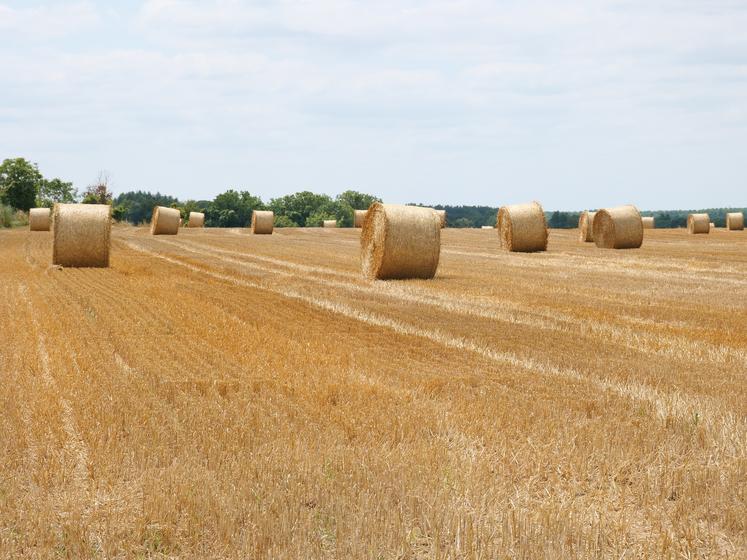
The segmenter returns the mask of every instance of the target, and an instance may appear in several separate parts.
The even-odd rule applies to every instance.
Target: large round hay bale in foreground
[[[447,222],[447,218],[446,211],[444,210],[434,210],[439,218],[441,228],[445,227]]]
[[[644,229],[655,229],[655,218],[653,217],[642,217],[642,224]]]
[[[204,213],[198,212],[190,212],[188,219],[188,228],[204,228],[205,217]]]
[[[374,279],[432,278],[437,270],[440,254],[440,219],[431,209],[421,207],[375,203],[368,210],[361,236],[361,259],[363,276]]]
[[[323,227],[326,228],[337,228],[337,221],[335,220],[323,220]]]
[[[516,252],[530,252],[545,251],[547,247],[548,237],[547,225],[543,208],[537,201],[526,204],[510,205],[501,207],[498,213],[498,227],[503,247],[509,251]]]
[[[726,229],[731,231],[744,230],[744,217],[743,213],[739,212],[733,213],[726,213]]]
[[[593,242],[593,222],[596,212],[588,211],[583,211],[580,216],[578,225],[580,242]]]
[[[254,210],[252,213],[251,229],[253,234],[272,234],[274,226],[274,211],[266,211]]]
[[[697,213],[688,215],[687,225],[688,233],[691,234],[707,234],[710,230],[710,219],[708,213]]]
[[[151,225],[151,235],[174,235],[178,233],[181,221],[180,210],[161,206],[156,206],[153,210]]]
[[[619,207],[604,209],[597,212],[593,224],[593,231],[594,241],[597,247],[616,249],[639,248],[643,241],[643,223],[638,209],[631,204]]]
[[[33,208],[29,210],[29,225],[30,231],[49,231],[51,222],[51,210],[48,208]]]
[[[354,228],[362,228],[366,217],[367,211],[365,210],[354,210]]]
[[[53,243],[53,263],[66,267],[109,267],[109,260],[111,225],[111,206],[95,204],[55,204],[53,215],[54,228]]]

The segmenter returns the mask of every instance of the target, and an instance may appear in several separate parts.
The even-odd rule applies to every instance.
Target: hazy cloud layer
[[[229,187],[246,188],[266,198],[305,188],[334,194],[349,187],[380,194],[387,200],[487,204],[539,199],[547,208],[576,209],[631,202],[645,208],[747,205],[744,155],[747,147],[747,9],[745,2],[632,1],[624,2],[353,1],[273,2],[155,0],[143,2],[0,2],[0,157],[25,156],[37,161],[45,174],[66,177],[83,186],[107,168],[117,189],[156,189],[183,197],[208,198]]]

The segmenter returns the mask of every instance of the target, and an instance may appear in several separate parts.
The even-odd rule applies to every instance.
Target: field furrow
[[[0,556],[14,557],[491,558],[741,557],[747,554],[747,321],[744,315],[747,236],[719,234],[708,240],[689,240],[684,233],[654,231],[640,252],[603,251],[576,243],[575,232],[553,232],[548,253],[516,256],[499,252],[496,232],[444,230],[441,267],[434,281],[369,282],[359,275],[357,230],[278,229],[272,236],[250,236],[243,230],[181,230],[177,237],[151,237],[145,228],[114,227],[110,269],[63,269],[51,266],[51,235],[0,231],[0,314],[13,320],[0,322],[0,445]]]

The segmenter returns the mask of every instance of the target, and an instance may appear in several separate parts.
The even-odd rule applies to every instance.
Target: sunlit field
[[[681,230],[647,230],[641,250],[604,250],[579,242],[577,230],[552,230],[547,253],[513,254],[501,251],[497,231],[443,229],[440,267],[434,280],[369,282],[359,274],[359,229],[276,229],[274,235],[250,235],[246,229],[181,230],[177,236],[151,236],[146,228],[113,227],[110,269],[62,269],[51,265],[52,233],[0,231],[0,557],[7,558],[678,558],[747,558],[747,230],[692,236]]]

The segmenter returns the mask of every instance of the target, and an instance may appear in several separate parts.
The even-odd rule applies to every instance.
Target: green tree
[[[58,178],[49,180],[44,180],[40,183],[37,202],[37,206],[42,207],[51,207],[56,203],[75,203],[78,194],[72,182],[65,182]]]
[[[18,210],[27,211],[35,205],[40,185],[43,181],[43,177],[36,164],[30,163],[23,158],[5,159],[0,166],[0,201]]]
[[[274,221],[274,227],[280,228],[289,227],[298,227],[296,223],[292,221],[289,217],[285,216],[275,216]]]
[[[264,205],[262,201],[259,197],[252,195],[246,191],[238,191],[231,189],[216,197],[206,210],[206,225],[214,227],[246,227],[251,221],[252,213],[254,209],[264,209]]]
[[[334,201],[328,195],[318,194],[308,191],[303,191],[270,200],[269,207],[273,210],[277,216],[286,216],[298,226],[305,226],[309,225],[308,218],[321,212],[329,212],[332,217],[336,215],[331,209],[334,205]]]
[[[324,220],[338,220],[338,226],[342,226],[336,214],[328,207],[322,207],[313,213],[306,219],[305,223],[306,227],[321,227]]]
[[[366,210],[375,202],[381,202],[381,199],[369,194],[362,193],[352,190],[347,190],[336,197],[334,206],[326,209],[334,213],[334,219],[337,219],[339,227],[352,227],[354,220],[354,210]]]
[[[112,203],[116,206],[122,206],[125,208],[124,219],[134,224],[139,224],[148,222],[151,217],[154,206],[163,206],[170,207],[173,203],[180,203],[176,198],[158,193],[153,193],[142,191],[128,191],[117,196]],[[203,207],[209,203],[205,202]]]

